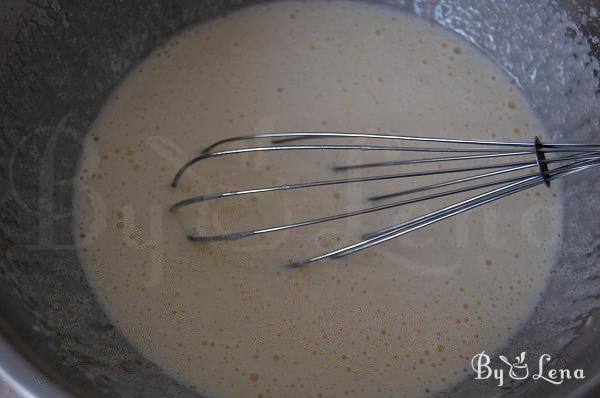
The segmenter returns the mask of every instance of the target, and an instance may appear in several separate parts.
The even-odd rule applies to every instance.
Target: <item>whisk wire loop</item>
[[[475,191],[489,190],[409,220],[366,234],[357,242],[313,257],[293,262],[288,266],[297,267],[330,258],[340,258],[383,243],[457,215],[542,184],[550,186],[551,181],[587,170],[600,164],[600,144],[560,143],[545,144],[537,137],[531,142],[510,142],[491,140],[456,139],[373,133],[307,132],[268,132],[225,139],[208,146],[200,154],[184,164],[176,173],[171,183],[172,187],[177,187],[187,170],[193,166],[212,158],[232,156],[250,153],[326,151],[360,151],[398,153],[431,153],[435,155],[426,157],[334,166],[332,172],[339,173],[367,169],[385,168],[431,164],[439,167],[416,171],[331,179],[244,189],[199,195],[176,202],[169,209],[174,212],[184,207],[203,202],[246,195],[267,194],[271,192],[390,180],[414,179],[444,175],[459,175],[444,181],[438,181],[395,192],[373,195],[367,199],[371,203],[407,195],[422,194],[416,197],[327,216],[280,225],[215,235],[188,234],[188,238],[193,241],[215,241],[234,240],[353,217]],[[455,162],[495,160],[493,159],[512,159],[506,162],[443,168],[444,164]],[[219,149],[224,146],[254,140],[258,141],[271,140],[267,144]],[[347,140],[386,140],[393,145],[374,145],[370,143],[354,143]],[[310,144],[293,144],[300,141],[326,139],[336,143]],[[437,192],[429,192],[446,188]]]

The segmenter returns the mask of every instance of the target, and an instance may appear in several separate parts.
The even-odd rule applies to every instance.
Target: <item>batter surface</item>
[[[328,261],[291,271],[282,265],[358,239],[362,233],[385,227],[449,203],[433,202],[283,233],[224,243],[192,243],[184,233],[195,230],[216,232],[277,224],[364,207],[368,196],[411,187],[412,182],[389,181],[206,203],[174,216],[167,207],[185,197],[233,189],[340,177],[330,167],[397,156],[365,153],[273,154],[211,160],[189,170],[176,191],[168,185],[179,167],[210,143],[227,137],[263,131],[374,131],[417,135],[524,141],[545,133],[522,96],[497,67],[459,38],[423,20],[383,8],[351,2],[284,2],[249,8],[185,32],[154,53],[115,91],[90,132],[81,162],[76,202],[78,212],[74,226],[85,271],[110,317],[136,348],[180,381],[209,397],[361,397],[422,396],[449,389],[466,376],[472,354],[501,349],[534,309],[554,260],[554,242],[560,229],[559,200],[546,187],[528,191],[341,260]],[[376,175],[404,169],[369,170]]]

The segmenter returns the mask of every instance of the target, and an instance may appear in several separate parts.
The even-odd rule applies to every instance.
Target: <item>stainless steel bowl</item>
[[[71,233],[72,181],[86,131],[113,87],[154,48],[184,28],[255,2],[247,0],[50,0],[46,1],[2,0],[0,8],[0,377],[25,396],[40,397],[88,396],[99,397],[192,397],[198,395],[171,379],[128,345],[106,317],[88,286],[79,265]],[[399,8],[445,26],[481,48],[514,78],[556,139],[567,138],[571,141],[600,140],[600,97],[598,63],[600,55],[600,1],[501,0],[381,0],[389,8]],[[600,304],[600,192],[599,175],[587,174],[562,185],[566,199],[562,249],[550,283],[534,316],[513,338],[507,352],[526,350],[532,353],[549,352],[562,367],[585,369],[586,379],[555,386],[529,380],[499,389],[493,384],[469,379],[444,396],[600,396],[600,326],[598,320]]]

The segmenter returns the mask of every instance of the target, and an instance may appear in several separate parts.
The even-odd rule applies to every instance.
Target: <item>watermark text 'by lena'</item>
[[[548,366],[552,358],[549,354],[543,354],[539,357],[535,366],[530,367],[526,361],[526,353],[525,351],[518,355],[513,362],[501,354],[497,357],[505,364],[501,367],[494,367],[492,363],[491,357],[484,351],[473,356],[471,360],[471,366],[475,373],[475,380],[495,379],[500,387],[504,385],[507,378],[514,380],[524,380],[530,378],[534,380],[541,380],[556,385],[560,385],[566,380],[576,379],[581,380],[585,379],[583,369],[558,369]]]

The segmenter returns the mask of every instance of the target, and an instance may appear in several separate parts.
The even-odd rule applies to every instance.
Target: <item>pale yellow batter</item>
[[[89,134],[80,168],[75,229],[86,274],[111,318],[133,345],[174,377],[209,397],[365,397],[422,396],[449,389],[464,377],[473,353],[501,349],[534,309],[554,259],[553,241],[560,230],[559,201],[546,187],[522,193],[342,260],[326,261],[293,271],[282,265],[358,239],[361,234],[405,220],[449,202],[439,201],[318,226],[234,242],[204,244],[187,241],[184,232],[196,229],[218,232],[277,224],[364,207],[367,196],[402,189],[416,182],[394,181],[241,198],[195,206],[190,213],[170,214],[168,206],[188,196],[240,188],[342,177],[331,172],[331,166],[383,158],[381,154],[329,152],[325,154],[291,153],[230,158],[207,161],[189,171],[176,191],[168,186],[177,168],[207,145],[222,138],[261,131],[378,131],[417,135],[528,140],[544,132],[523,98],[498,68],[462,40],[422,20],[386,9],[352,2],[285,2],[251,8],[190,30],[153,54],[116,90]],[[385,174],[402,168],[371,169],[370,174]]]

